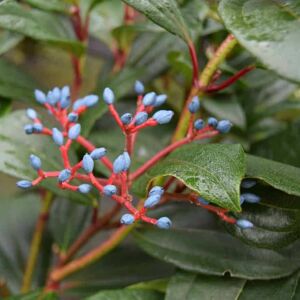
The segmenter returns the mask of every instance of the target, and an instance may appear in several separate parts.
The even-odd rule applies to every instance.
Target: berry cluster
[[[81,135],[81,126],[78,122],[80,117],[87,109],[96,105],[99,99],[98,95],[90,95],[72,102],[70,96],[70,89],[66,86],[60,89],[56,87],[46,94],[39,90],[35,90],[35,97],[38,103],[42,104],[58,122],[60,127],[51,129],[44,126],[35,110],[27,108],[27,116],[34,123],[26,125],[24,129],[26,134],[43,134],[51,137],[60,150],[64,167],[62,170],[48,171],[43,170],[40,158],[35,155],[30,155],[30,164],[37,173],[37,178],[32,181],[22,180],[17,183],[18,187],[26,189],[37,185],[46,178],[57,178],[58,186],[63,189],[67,189],[85,194],[89,193],[94,186],[100,194],[111,198],[129,211],[121,217],[120,224],[131,224],[138,219],[165,229],[171,227],[171,220],[166,217],[155,219],[147,216],[147,211],[158,204],[164,196],[164,188],[157,186],[151,188],[142,208],[137,208],[132,204],[133,199],[129,192],[132,182],[140,176],[159,160],[180,146],[195,140],[209,138],[221,133],[228,133],[232,125],[227,119],[219,121],[214,118],[209,118],[206,123],[201,119],[194,120],[194,116],[201,106],[198,97],[194,97],[189,105],[190,117],[190,123],[187,136],[183,139],[170,145],[158,153],[143,165],[133,172],[130,172],[131,159],[137,134],[144,128],[169,123],[174,113],[170,110],[163,110],[153,111],[166,102],[167,96],[151,92],[144,94],[144,85],[138,81],[134,84],[137,95],[137,107],[134,114],[126,113],[120,116],[114,107],[115,96],[112,90],[108,87],[104,89],[102,97],[107,106],[110,113],[122,131],[125,137],[125,149],[113,162],[108,158],[106,149],[102,147],[97,148]],[[74,141],[86,149],[87,153],[73,166],[69,159],[69,150]],[[97,161],[101,162],[110,172],[110,176],[106,178],[99,178],[94,175],[94,166]],[[211,207],[203,198],[198,198],[202,205]],[[233,223],[232,219],[225,216],[225,210],[223,220]],[[73,185],[72,180],[82,181],[81,185]],[[249,195],[244,195],[243,200],[249,202]],[[245,228],[244,223],[240,227]]]

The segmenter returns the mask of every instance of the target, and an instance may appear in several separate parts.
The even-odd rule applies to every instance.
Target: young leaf
[[[255,156],[251,155],[247,155],[247,168],[246,173],[247,177],[256,178],[261,180],[277,189],[289,194],[293,195],[300,196],[300,187],[299,183],[300,173],[300,168],[298,168],[270,160]]]
[[[158,1],[154,0],[146,0],[142,1],[138,0],[124,0],[122,1],[133,7],[139,11],[144,14],[151,20],[158,25],[162,27],[168,31],[182,38],[185,42],[189,43],[191,39],[189,31],[187,27],[179,9],[175,0],[162,0]]]
[[[256,248],[248,246],[227,234],[216,231],[199,229],[200,230],[184,229],[162,230],[153,228],[143,229],[134,231],[134,235],[139,246],[150,255],[162,260],[170,263],[182,269],[203,274],[220,276],[228,273],[233,277],[237,277],[247,279],[273,279],[288,276],[300,268],[300,262],[298,252],[300,241],[288,247],[276,251]]]
[[[241,179],[243,178],[245,170],[245,161],[243,149],[240,145],[212,144],[202,145],[195,144],[182,147],[167,157],[156,165],[145,175],[137,182],[135,188],[141,192],[149,181],[156,177],[163,176],[174,176],[184,183],[187,187],[196,192],[209,201],[227,209],[234,211],[239,211],[240,207],[239,192]]]
[[[280,75],[294,81],[300,82],[300,70],[298,66],[299,59],[300,35],[299,19],[300,17],[299,0],[272,1],[264,0],[221,0],[219,6],[219,12],[224,22],[227,29],[232,32],[241,44],[254,55],[258,58],[270,69],[276,72]]]

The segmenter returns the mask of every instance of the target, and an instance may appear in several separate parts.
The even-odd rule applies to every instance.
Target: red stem
[[[193,69],[193,85],[195,88],[199,88],[199,82],[198,78],[199,74],[199,67],[198,60],[196,52],[195,47],[192,41],[191,40],[188,44],[188,47],[192,63]]]

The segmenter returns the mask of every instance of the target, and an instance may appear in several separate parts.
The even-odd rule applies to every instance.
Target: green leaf
[[[165,300],[193,300],[197,299],[206,300],[215,300],[220,299],[229,300],[236,299],[240,293],[245,283],[245,280],[236,278],[225,277],[205,276],[194,273],[181,272],[177,272],[171,279],[168,286]]]
[[[299,21],[300,17],[299,0],[272,1],[264,0],[221,0],[219,7],[219,12],[224,22],[227,29],[232,32],[241,44],[254,55],[262,61],[266,66],[280,75],[294,81],[300,82],[300,70],[298,66],[299,59],[300,37],[300,32]]]
[[[299,242],[296,243],[286,248],[276,251],[256,248],[248,246],[227,234],[216,231],[206,230],[177,229],[171,230],[161,230],[152,228],[144,229],[134,231],[134,235],[139,246],[149,254],[162,260],[171,263],[184,270],[210,275],[216,275],[220,276],[229,273],[231,276],[248,279],[275,279],[290,275],[300,267],[299,250]]]
[[[0,101],[0,117],[4,116],[6,114],[10,111],[12,104],[12,103],[11,99],[3,98],[1,96]]]
[[[34,7],[38,8],[42,10],[49,11],[64,13],[69,13],[70,4],[69,6],[65,1],[57,0],[46,0],[48,1],[40,0],[25,0],[25,2],[26,2],[33,7]]]
[[[245,161],[243,149],[240,145],[212,144],[203,145],[197,144],[192,144],[181,148],[172,153],[152,168],[136,183],[135,189],[141,192],[145,190],[147,183],[157,177],[164,176],[174,176],[184,183],[190,189],[198,193],[210,202],[233,211],[240,211],[239,191],[240,187],[240,182],[244,175],[245,169]]]
[[[247,168],[246,173],[247,177],[259,179],[279,190],[292,195],[300,196],[300,187],[299,183],[300,173],[300,169],[292,166],[280,163],[274,161],[251,155],[247,155]]]
[[[24,133],[23,125],[30,123],[23,109],[12,113],[0,119],[0,147],[1,151],[0,160],[0,168],[1,172],[14,177],[31,180],[37,177],[36,172],[31,167],[29,163],[29,158],[30,154],[34,154],[40,157],[42,161],[42,166],[45,171],[60,171],[63,167],[61,156],[58,148],[48,136],[36,135],[29,136]],[[41,186],[69,199],[85,204],[88,204],[92,201],[87,197],[75,192],[71,192],[60,189],[57,185],[57,179],[50,179],[42,182]],[[70,155],[71,161],[74,160],[74,152],[70,150]]]
[[[119,290],[112,290],[102,291],[90,297],[86,298],[86,300],[138,300],[163,300],[164,298],[163,294],[153,291],[141,290],[125,289],[121,289]]]
[[[126,287],[126,286],[148,280],[154,280],[171,276],[174,272],[174,267],[171,265],[160,261],[148,255],[132,244],[127,244],[127,245],[119,247],[99,261],[92,265],[74,274],[63,282],[73,288],[64,292],[64,296],[71,298],[75,295],[81,299],[95,293],[100,290],[107,289],[114,289]],[[99,236],[95,236],[94,242],[99,243]],[[91,240],[90,247],[95,245]]]
[[[144,14],[151,20],[158,25],[162,27],[168,31],[182,38],[185,42],[189,43],[191,39],[189,32],[184,20],[178,7],[176,1],[172,0],[163,0],[159,1],[151,0],[146,0],[142,1],[136,0],[124,0],[122,1],[133,7],[139,11]]]
[[[36,10],[29,10],[14,2],[10,1],[5,1],[0,3],[0,28],[2,28],[16,32],[37,40],[50,43],[68,50],[78,55],[82,54],[84,49],[83,45],[74,39],[70,38],[70,30],[68,31],[65,26],[59,18],[52,14]]]
[[[16,66],[9,62],[4,59],[0,59],[0,96],[7,98],[19,100],[25,100],[28,102],[34,102],[33,95],[34,88],[38,88],[38,84],[26,73]]]
[[[300,155],[299,157],[300,149],[300,122],[295,122],[288,125],[286,129],[264,140],[253,145],[251,149],[251,153],[273,160],[298,167],[300,167]]]
[[[21,42],[24,38],[24,36],[20,34],[8,31],[3,31],[0,35],[0,55],[1,55],[5,53],[13,48]]]
[[[169,279],[156,279],[158,280],[154,280],[142,282],[137,283],[129,286],[128,288],[137,289],[143,289],[156,291],[164,293],[166,292],[167,286],[169,282]]]

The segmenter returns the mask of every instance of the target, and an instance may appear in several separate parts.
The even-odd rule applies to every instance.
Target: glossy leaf
[[[292,195],[300,196],[300,187],[299,183],[300,173],[300,169],[292,166],[280,163],[259,157],[251,155],[247,155],[247,167],[246,174],[248,177],[260,179],[261,180],[277,189]]]
[[[225,277],[207,276],[201,275],[194,273],[181,272],[177,272],[171,279],[168,286],[165,300],[193,300],[197,299],[206,300],[215,300],[220,299],[229,300],[236,299],[240,293],[245,283],[245,280],[236,278]]]
[[[224,22],[227,29],[232,32],[241,44],[254,55],[262,61],[268,68],[289,79],[300,82],[300,70],[298,66],[299,58],[300,37],[299,20],[300,16],[299,1],[297,0],[276,1],[260,0],[222,0],[219,5],[219,12]]]
[[[177,229],[173,230],[161,230],[150,228],[135,231],[134,235],[138,243],[147,253],[164,261],[171,263],[184,270],[210,275],[223,275],[228,273],[234,277],[249,279],[272,279],[279,278],[290,275],[300,267],[299,248],[299,242],[296,243],[286,248],[276,251],[256,248],[248,246],[227,234],[216,231],[206,230]]]
[[[136,187],[140,192],[146,187],[147,183],[156,177],[163,176],[174,176],[184,183],[187,187],[203,196],[207,200],[220,206],[235,211],[240,211],[239,189],[241,180],[244,175],[245,169],[244,153],[242,147],[238,145],[213,144],[207,145],[192,144],[181,148],[172,153],[156,165],[137,182]]]
[[[164,298],[163,294],[154,291],[138,290],[129,289],[125,289],[123,290],[112,290],[102,291],[90,297],[86,298],[86,300],[108,300],[106,299],[115,300],[163,300]]]
[[[29,10],[14,2],[5,1],[0,3],[0,27],[9,30],[19,33],[39,41],[48,42],[52,44],[66,49],[78,55],[82,53],[84,48],[80,43],[70,37],[70,35],[66,28],[59,18],[54,15],[45,12],[34,10]]]
[[[187,27],[179,9],[175,0],[163,0],[159,1],[149,0],[142,1],[136,0],[124,0],[122,1],[133,7],[147,16],[151,20],[158,25],[162,27],[168,31],[180,37],[188,43],[191,38]]]

